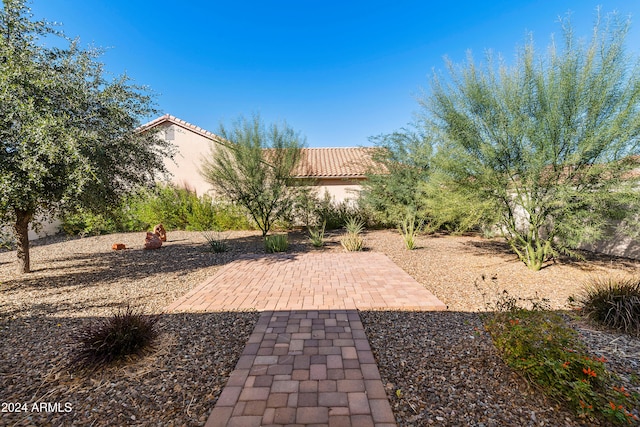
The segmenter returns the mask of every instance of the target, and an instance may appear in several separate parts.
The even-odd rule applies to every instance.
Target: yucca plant
[[[364,245],[364,241],[359,234],[347,233],[339,240],[346,251],[361,251]]]
[[[420,220],[416,222],[415,214],[407,214],[401,221],[399,227],[400,232],[402,235],[405,245],[408,250],[414,250],[416,243],[416,237],[419,232],[421,232],[424,225],[424,220]]]
[[[364,222],[355,217],[349,217],[345,223],[345,226],[347,234],[352,234],[356,235],[362,233],[364,229]]]
[[[594,279],[585,285],[585,290],[579,302],[585,315],[591,319],[610,328],[633,335],[640,336],[640,277],[623,279]]]
[[[127,307],[115,313],[111,316],[91,323],[79,331],[76,336],[79,345],[76,355],[72,358],[70,366],[77,369],[95,369],[112,363],[130,356],[139,356],[152,349],[158,336],[156,325],[159,319],[159,315],[146,315],[128,305]]]
[[[213,252],[218,253],[226,252],[228,249],[227,240],[229,235],[224,235],[219,232],[204,232],[203,235],[207,241],[208,248]]]
[[[321,227],[308,228],[309,236],[311,242],[314,247],[323,247],[325,240],[325,233],[326,221],[324,221]]]
[[[360,234],[361,234],[364,229],[364,222],[355,217],[349,217],[345,223],[346,233],[340,240],[342,245],[346,251],[362,251],[364,242]]]
[[[282,252],[286,251],[288,248],[288,236],[285,234],[278,234],[274,235],[265,236],[265,249],[267,253],[271,253]]]

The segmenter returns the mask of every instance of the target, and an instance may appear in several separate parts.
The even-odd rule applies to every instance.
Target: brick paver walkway
[[[209,418],[206,427],[307,425],[380,427],[395,426],[395,421],[358,313],[354,310],[320,311],[301,311],[263,312],[238,363]]]
[[[213,311],[247,309],[251,308],[263,311],[235,368],[208,419],[206,427],[315,426],[389,427],[396,425],[376,364],[356,308],[445,310],[445,305],[381,253],[360,253],[311,253],[248,257],[228,264],[215,275],[169,306],[170,311]]]

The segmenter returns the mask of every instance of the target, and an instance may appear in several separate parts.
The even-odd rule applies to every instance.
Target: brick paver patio
[[[262,310],[387,309],[444,310],[446,306],[432,294],[383,254],[372,252],[349,253],[321,252],[246,257],[226,265],[213,276],[167,307],[169,311],[217,311],[251,309]]]
[[[255,309],[263,311],[237,364],[208,419],[206,427],[297,426],[319,426],[388,427],[396,425],[376,364],[356,309],[393,309],[446,310],[445,305],[383,254],[367,252],[361,253],[317,253],[310,253],[247,257],[224,266],[215,275],[169,306],[170,311],[210,311]]]

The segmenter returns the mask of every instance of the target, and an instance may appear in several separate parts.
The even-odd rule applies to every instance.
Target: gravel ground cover
[[[132,233],[81,238],[51,237],[36,242],[31,251],[33,273],[23,276],[15,273],[15,251],[0,252],[0,402],[57,402],[62,412],[38,413],[0,413],[1,425],[203,425],[258,318],[255,312],[162,315],[158,350],[136,363],[124,364],[90,376],[78,376],[63,368],[72,346],[71,336],[77,328],[128,303],[143,307],[148,313],[161,313],[163,308],[213,274],[222,265],[245,253],[265,253],[258,232],[235,232],[226,234],[231,251],[220,254],[207,251],[206,239],[198,232],[169,232],[169,241],[158,251],[143,251],[144,234]],[[568,309],[567,297],[578,294],[584,281],[595,275],[640,274],[640,262],[593,255],[586,263],[563,260],[539,272],[531,272],[511,254],[502,242],[471,236],[421,236],[417,250],[407,252],[397,231],[371,231],[365,235],[365,248],[384,253],[449,306],[449,313],[369,312],[361,313],[399,425],[585,425],[526,385],[501,362],[481,325],[477,312],[489,309],[487,304],[505,289],[515,298],[546,297],[554,309]],[[602,331],[584,323],[573,322],[596,356],[604,355],[629,386],[640,392],[636,373],[640,371],[640,341]],[[290,251],[315,251],[302,234],[290,234]],[[341,250],[337,234],[332,234],[324,250]],[[111,251],[112,243],[124,243],[130,250]],[[68,414],[63,403],[70,403],[73,409]]]

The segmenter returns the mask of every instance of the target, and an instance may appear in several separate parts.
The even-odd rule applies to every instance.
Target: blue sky
[[[470,48],[479,60],[487,48],[502,53],[507,60],[514,57],[515,47],[524,43],[526,32],[532,32],[538,48],[545,49],[552,33],[561,35],[557,19],[571,10],[576,34],[588,37],[599,4],[604,12],[615,10],[624,15],[631,15],[634,24],[627,41],[630,52],[638,52],[640,45],[640,1],[634,0],[554,0],[525,1],[509,0],[444,2],[440,1],[323,1],[307,0],[285,1],[221,1],[57,0],[35,0],[30,4],[35,17],[60,22],[67,36],[80,38],[81,44],[108,48],[102,59],[111,73],[118,74],[125,72],[137,83],[147,85],[154,91],[159,109],[214,132],[221,122],[228,123],[241,114],[248,115],[258,112],[266,122],[283,120],[306,136],[310,147],[336,147],[370,145],[368,137],[394,131],[409,123],[420,109],[415,97],[428,90],[432,72],[444,68],[444,55],[460,63]]]

